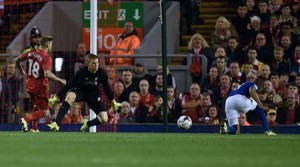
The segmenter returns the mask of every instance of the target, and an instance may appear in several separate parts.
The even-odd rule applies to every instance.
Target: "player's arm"
[[[109,100],[113,101],[114,100],[114,96],[111,88],[108,81],[108,76],[105,70],[101,70],[99,78],[102,78],[101,82],[105,92]]]
[[[76,81],[79,81],[80,80],[80,76],[84,76],[83,75],[81,71],[80,69],[69,82],[58,91],[58,93],[51,98],[49,100],[49,105],[52,106],[64,96],[70,89],[76,85]]]
[[[61,83],[64,85],[66,85],[66,80],[64,79],[62,79],[53,74],[51,71],[47,70],[44,72],[44,76],[51,80],[60,82]]]
[[[21,55],[22,56],[18,56],[18,57],[14,59],[14,61],[16,64],[16,66],[21,74],[21,75],[25,75],[25,70],[23,68],[21,64],[21,62],[25,60],[26,58]]]
[[[263,107],[263,105],[259,98],[255,88],[252,86],[250,87],[249,88],[249,92],[251,96],[257,103],[259,107]]]

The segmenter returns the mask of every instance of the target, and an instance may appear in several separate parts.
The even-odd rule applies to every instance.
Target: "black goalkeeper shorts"
[[[95,92],[88,92],[77,89],[73,89],[69,92],[73,92],[77,95],[76,96],[75,102],[79,102],[83,101],[86,102],[90,109],[92,109],[97,115],[100,112],[106,112],[106,110],[102,100],[99,93],[95,94]],[[98,91],[97,89],[96,91]]]

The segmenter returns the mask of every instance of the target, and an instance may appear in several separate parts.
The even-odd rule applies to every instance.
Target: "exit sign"
[[[125,22],[125,21],[129,21],[133,22],[134,26],[138,28],[142,28],[143,27],[144,15],[144,8],[143,3],[133,2],[121,2],[120,4],[116,4],[110,5],[107,3],[98,3],[97,16],[98,23],[97,21],[98,28],[99,27],[123,27]],[[90,26],[91,11],[90,10],[90,3],[88,2],[83,2],[82,13],[83,24],[83,28],[89,28]]]

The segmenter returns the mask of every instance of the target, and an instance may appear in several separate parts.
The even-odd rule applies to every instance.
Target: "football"
[[[182,116],[177,120],[177,124],[179,128],[187,130],[188,129],[192,126],[192,121],[190,117],[186,116]]]

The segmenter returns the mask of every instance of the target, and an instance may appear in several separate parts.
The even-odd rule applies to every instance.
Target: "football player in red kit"
[[[28,124],[33,121],[37,121],[41,118],[45,117],[49,109],[49,105],[48,103],[49,97],[48,90],[49,92],[48,79],[60,82],[65,85],[66,84],[66,80],[57,77],[51,72],[52,60],[49,54],[52,48],[52,37],[48,36],[43,36],[41,42],[41,49],[33,49],[30,51],[17,57],[15,60],[17,66],[20,71],[21,75],[26,75],[26,90],[30,96],[31,101],[34,105],[33,112],[24,118],[20,118],[19,123],[21,124],[23,133],[28,131]],[[26,72],[22,67],[20,62],[26,61]],[[37,127],[33,127],[32,132],[37,131]]]

